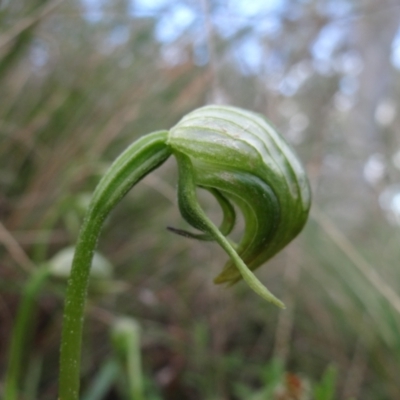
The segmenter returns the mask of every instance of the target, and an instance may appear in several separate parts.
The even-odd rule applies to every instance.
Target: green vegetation
[[[199,235],[177,230],[181,235],[202,240],[215,240],[226,252],[230,258],[222,273],[215,279],[216,283],[235,283],[241,278],[260,296],[284,309],[284,304],[265,287],[251,271],[270,258],[297,235],[306,222],[310,205],[310,191],[307,179],[299,162],[282,137],[260,116],[240,109],[226,106],[209,106],[193,111],[169,131],[158,131],[140,138],[126,149],[115,161],[101,179],[93,194],[78,238],[65,300],[60,365],[60,400],[77,400],[79,396],[80,376],[81,342],[87,289],[93,256],[103,224],[106,218],[127,193],[133,187],[149,173],[164,163],[171,154],[176,157],[179,171],[178,202],[181,214],[190,225],[203,233]],[[205,189],[214,195],[223,206],[224,219],[219,230],[205,214],[197,199],[196,187]],[[233,229],[235,220],[235,210],[230,201],[235,202],[242,211],[245,221],[245,233],[239,244],[235,244],[226,237]]]
[[[118,155],[145,134],[176,126],[183,116],[208,104],[228,104],[265,115],[294,148],[310,179],[314,203],[306,226],[293,242],[254,272],[258,280],[286,305],[285,311],[271,305],[240,282],[227,289],[212,282],[228,258],[218,245],[178,237],[168,231],[209,240],[210,233],[192,233],[193,218],[186,223],[180,215],[176,192],[180,168],[172,156],[130,190],[105,220],[96,250],[107,258],[106,279],[93,278],[88,288],[80,372],[81,400],[124,400],[141,396],[147,400],[306,400],[397,400],[400,396],[398,380],[400,353],[400,299],[398,186],[400,170],[399,118],[396,100],[399,95],[396,35],[400,18],[400,7],[392,2],[308,1],[285,0],[263,12],[247,10],[233,2],[204,1],[203,8],[191,1],[158,2],[152,11],[143,11],[143,1],[87,1],[13,0],[0,3],[0,395],[7,400],[57,399],[59,356],[66,283],[48,267],[57,260],[61,275],[77,241],[91,194]],[[198,203],[212,222],[229,234],[229,244],[240,242],[246,232],[246,216],[231,198],[197,188]],[[114,331],[122,316],[140,327],[140,338],[117,345]],[[138,381],[132,380],[132,365],[142,366]]]

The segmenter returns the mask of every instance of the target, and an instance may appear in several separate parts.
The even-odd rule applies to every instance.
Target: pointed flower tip
[[[281,301],[278,298],[276,302],[272,302],[281,309],[284,310],[286,309],[286,305]]]

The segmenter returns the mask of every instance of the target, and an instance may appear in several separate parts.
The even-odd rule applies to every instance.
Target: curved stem
[[[78,238],[70,277],[68,283],[65,302],[61,344],[59,388],[59,400],[79,400],[79,391],[81,347],[85,303],[90,269],[93,255],[104,220],[112,209],[133,186],[147,174],[164,162],[170,156],[170,150],[166,143],[168,131],[159,131],[143,137],[135,142],[124,152],[120,155],[100,181],[94,193]]]

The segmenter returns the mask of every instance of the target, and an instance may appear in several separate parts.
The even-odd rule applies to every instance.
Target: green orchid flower
[[[79,396],[79,366],[84,307],[91,262],[104,219],[128,191],[146,175],[159,166],[173,153],[177,161],[179,174],[178,191],[178,204],[183,218],[199,233],[170,228],[174,233],[200,240],[216,240],[229,256],[229,260],[214,282],[233,284],[243,278],[256,293],[280,307],[285,307],[256,277],[252,271],[276,254],[299,233],[307,220],[311,197],[307,177],[298,159],[287,143],[261,115],[233,107],[223,106],[207,106],[191,112],[169,131],[159,131],[143,137],[135,142],[120,155],[100,181],[93,195],[79,236],[66,297],[61,352],[60,387],[60,400],[77,400]],[[214,196],[220,205],[224,216],[219,228],[207,216],[197,201],[196,188],[204,188]],[[235,223],[235,203],[245,219],[245,230],[240,243],[236,244],[227,238]]]
[[[179,171],[179,187],[178,196],[181,213],[190,225],[208,234],[208,238],[217,241],[231,257],[221,274],[215,279],[215,283],[234,283],[246,276],[241,265],[245,264],[247,269],[254,270],[278,252],[300,232],[307,218],[310,205],[310,191],[307,178],[302,167],[294,153],[283,139],[262,116],[233,107],[208,106],[192,112],[185,117],[171,130],[167,141],[178,161]],[[226,212],[227,229],[218,231],[201,210],[197,202],[195,191],[197,186],[207,189],[214,195],[218,194],[217,200],[225,199],[226,206],[221,208]],[[228,208],[229,201],[235,202],[243,214],[246,224],[244,235],[234,254],[222,236],[229,234],[234,224],[234,208]],[[238,261],[236,253],[243,262]]]

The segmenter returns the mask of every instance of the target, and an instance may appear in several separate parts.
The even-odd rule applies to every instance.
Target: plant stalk
[[[81,347],[84,316],[85,304],[91,263],[103,223],[108,214],[132,187],[146,175],[165,161],[170,156],[170,150],[166,143],[168,131],[159,131],[143,137],[135,142],[118,157],[101,180],[96,188],[78,238],[70,277],[68,283],[65,301],[61,345],[59,385],[59,400],[79,400]]]

